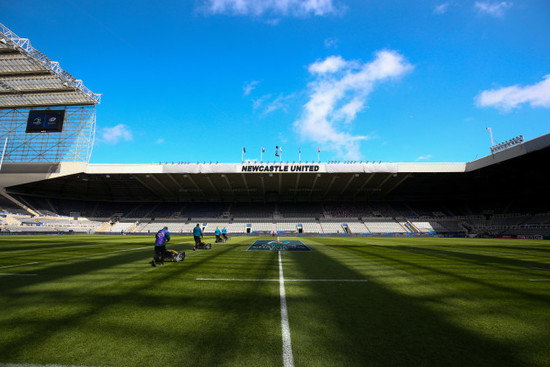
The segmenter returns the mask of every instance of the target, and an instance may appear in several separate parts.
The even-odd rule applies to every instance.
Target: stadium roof
[[[76,163],[42,164],[4,164],[1,169],[0,186],[5,187],[9,193],[64,199],[109,201],[210,202],[330,201],[339,200],[437,200],[502,197],[503,193],[517,199],[539,197],[541,203],[548,199],[546,173],[544,169],[550,157],[550,134],[538,138],[468,163],[285,163],[227,164],[205,163],[200,164],[174,163],[131,165],[113,165]]]
[[[39,51],[33,48],[29,40],[20,37],[0,23],[0,108],[38,107],[76,105],[92,105],[99,104],[101,95],[94,93],[83,85],[82,80],[78,80],[61,68],[58,62],[52,61]]]

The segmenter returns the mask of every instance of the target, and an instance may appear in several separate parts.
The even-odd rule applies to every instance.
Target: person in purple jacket
[[[170,241],[170,234],[168,231],[168,227],[165,227],[157,232],[155,242],[155,254],[151,264],[154,268],[158,262],[161,267],[164,263],[164,257],[166,250],[166,243]]]

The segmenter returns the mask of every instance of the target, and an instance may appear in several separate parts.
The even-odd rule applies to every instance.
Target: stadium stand
[[[200,223],[208,234],[225,225],[230,234],[248,235],[273,233],[299,235],[329,234],[334,235],[399,235],[494,236],[550,236],[550,199],[545,168],[550,158],[550,133],[500,150],[490,149],[491,154],[470,162],[415,163],[341,162],[218,163],[100,164],[89,164],[96,128],[96,107],[102,98],[33,47],[30,43],[2,25],[2,54],[13,63],[14,70],[0,70],[0,118],[0,140],[9,142],[0,169],[0,228],[3,233],[82,232],[151,234],[167,224],[173,234],[189,235],[196,223]],[[63,115],[62,124],[29,132],[31,117],[35,117],[36,109],[50,117]],[[48,77],[32,78],[21,84],[19,78],[36,74]]]

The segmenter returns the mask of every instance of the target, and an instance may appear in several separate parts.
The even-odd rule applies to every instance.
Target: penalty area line
[[[196,278],[197,281],[211,281],[244,282],[279,282],[281,279],[272,279],[250,278]],[[368,280],[364,279],[284,279],[285,282],[368,282]]]
[[[529,281],[534,282],[539,282],[550,281],[550,279],[529,279]]]

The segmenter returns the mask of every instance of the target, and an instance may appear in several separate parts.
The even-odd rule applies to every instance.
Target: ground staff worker
[[[201,238],[203,235],[202,231],[198,223],[195,228],[194,226],[193,233],[195,244],[193,251],[194,251],[199,248],[200,242],[201,242]]]
[[[156,266],[157,261],[160,265],[164,265],[164,257],[166,250],[166,242],[170,242],[170,234],[168,231],[168,227],[165,227],[157,232],[155,242],[155,253],[152,263],[151,261],[152,266]]]
[[[215,241],[216,243],[221,242],[222,242],[221,235],[220,237],[221,233],[221,232],[219,228],[217,227],[215,231],[216,241]]]

